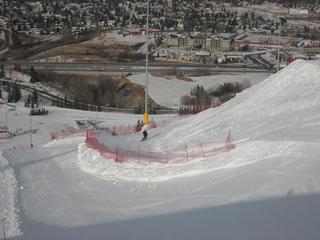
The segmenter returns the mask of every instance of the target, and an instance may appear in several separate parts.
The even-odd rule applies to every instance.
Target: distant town
[[[150,0],[149,33],[152,39],[151,48],[155,60],[212,64],[217,63],[244,62],[249,61],[269,69],[278,62],[287,63],[297,58],[310,59],[318,58],[320,54],[320,6],[319,1],[302,1],[294,0],[280,1],[242,1],[238,0],[224,1],[218,1]],[[0,51],[9,50],[36,43],[45,36],[60,39],[66,36],[75,40],[87,40],[96,33],[115,32],[123,37],[142,36],[146,35],[147,7],[147,1],[113,0],[62,0],[46,1],[0,0],[0,26],[2,30],[0,34]],[[29,36],[17,41],[5,35],[7,32]],[[251,55],[247,53],[260,53]]]

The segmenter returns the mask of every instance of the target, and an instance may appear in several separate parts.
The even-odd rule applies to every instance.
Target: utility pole
[[[278,18],[280,19],[279,32],[278,46],[278,50],[277,57],[278,58],[277,71],[278,72],[280,68],[280,44],[281,38],[282,26],[282,22],[286,22],[286,19],[282,17]]]
[[[280,43],[281,33],[281,29],[282,21],[280,17],[280,23],[279,32],[278,47],[277,57],[278,61],[277,68],[277,72],[279,71],[280,65]]]
[[[7,108],[8,100],[5,104],[5,125],[7,128]]]
[[[29,97],[30,95],[30,102],[29,100],[30,106],[30,114],[29,112],[30,116],[30,127],[29,125],[30,129],[30,148],[32,149],[33,146],[32,141],[32,98],[30,93]]]
[[[149,0],[147,0],[147,22],[146,37],[147,41],[146,42],[146,75],[145,92],[145,105],[144,120],[144,124],[148,124],[149,120],[148,111],[148,59],[149,37]]]

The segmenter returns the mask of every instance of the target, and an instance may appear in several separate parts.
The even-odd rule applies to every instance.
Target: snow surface
[[[13,81],[16,81],[28,83],[30,82],[31,76],[27,74],[13,70],[11,70],[5,69],[5,78],[10,79]]]
[[[145,43],[146,41],[146,37],[144,36],[124,36],[120,34],[116,31],[111,32],[105,33],[100,36],[94,38],[94,39],[87,41],[86,41],[81,44],[100,44],[104,46],[115,45],[126,45],[131,46],[135,45],[139,43]]]
[[[150,74],[148,79],[149,87],[149,95],[154,101],[160,105],[165,106],[170,108],[179,109],[180,104],[180,100],[182,96],[190,94],[191,89],[197,86],[197,84],[202,85],[206,89],[211,88],[215,88],[220,85],[224,83],[231,82],[239,82],[248,85],[252,86],[268,77],[268,73],[251,73],[249,74],[222,74],[209,76],[193,77],[189,77],[194,81],[191,82],[180,80],[173,76],[163,77],[154,76]],[[132,82],[141,85],[145,85],[146,78],[146,74],[141,73],[141,74],[132,75],[127,78]]]
[[[8,161],[0,155],[0,208],[0,239],[3,239],[5,235],[7,238],[11,238],[16,237],[21,235],[16,208],[15,207],[17,195],[17,183],[14,174],[13,169],[8,165]]]
[[[152,164],[145,165],[115,164],[85,146],[83,136],[48,142],[48,137],[45,133],[56,127],[73,123],[75,119],[88,114],[93,118],[93,113],[63,109],[49,108],[49,116],[36,118],[33,123],[39,123],[39,133],[33,137],[37,145],[33,150],[20,148],[8,150],[11,145],[28,140],[21,136],[1,144],[2,158],[11,163],[18,185],[18,208],[22,210],[19,215],[24,239],[210,239],[288,239],[292,240],[309,239],[319,239],[320,205],[320,133],[320,61],[303,61],[297,60],[284,69],[260,83],[244,91],[219,108],[207,110],[196,115],[174,122],[163,128],[148,132],[153,138],[140,144],[141,148],[162,151],[169,146],[179,147],[199,140],[208,141],[223,139],[230,128],[237,143],[233,151],[201,159],[182,165],[161,166]],[[134,147],[141,136],[133,135],[124,137],[106,137],[101,136],[101,140],[117,142]],[[115,114],[105,115],[99,112],[99,118],[118,122],[127,121],[138,116]],[[17,111],[21,118],[11,114],[9,123],[14,126],[27,122],[28,118],[20,106]],[[7,199],[12,199],[14,194],[8,193]]]

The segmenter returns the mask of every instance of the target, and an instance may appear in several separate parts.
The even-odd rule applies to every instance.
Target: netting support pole
[[[115,161],[118,162],[118,147],[116,147],[115,154]]]
[[[165,155],[167,164],[169,162],[168,157],[167,150],[167,146],[165,149]]]
[[[187,148],[187,144],[185,144],[185,148],[187,161],[189,161],[188,153]]]
[[[199,139],[199,143],[203,157],[205,157],[205,155],[203,151],[202,145],[200,140]]]

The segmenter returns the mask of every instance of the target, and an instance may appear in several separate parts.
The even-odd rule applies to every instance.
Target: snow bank
[[[313,129],[320,127],[320,85],[318,81],[320,77],[320,62],[311,62],[297,61],[277,74],[270,77],[259,84],[242,92],[235,98],[217,109],[209,109],[194,116],[177,121],[160,130],[150,130],[149,135],[154,136],[143,145],[136,144],[140,141],[137,136],[129,136],[124,139],[119,139],[106,136],[102,141],[106,144],[113,143],[120,147],[133,147],[161,152],[171,147],[182,148],[187,144],[202,142],[209,142],[215,139],[223,140],[228,129],[231,129],[236,141],[236,150],[224,154],[206,157],[196,161],[175,166],[171,165],[161,166],[154,164],[148,167],[133,163],[118,164],[100,157],[97,153],[82,146],[79,149],[79,159],[80,166],[83,170],[101,178],[110,179],[115,178],[136,181],[160,181],[183,176],[187,176],[209,172],[224,168],[236,167],[271,158],[285,158],[289,156],[297,156],[303,148],[307,149],[315,147],[309,142],[313,141],[320,142],[320,138]],[[162,85],[154,79],[151,89],[156,89],[155,84]],[[314,120],[319,121],[317,126]],[[178,86],[171,89],[179,89]]]
[[[7,161],[3,158],[1,152],[0,157],[0,210],[1,208],[0,215],[0,239],[4,239],[4,235],[8,239],[14,238],[19,236],[22,234],[19,227],[19,221],[17,213],[16,205],[17,191],[17,183],[12,169],[9,165]]]

